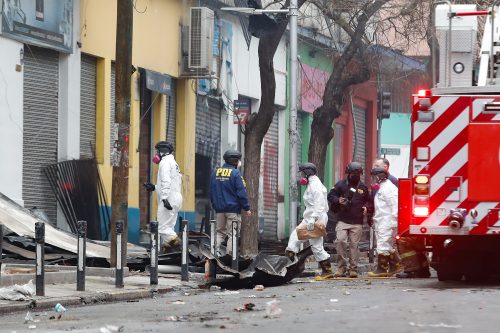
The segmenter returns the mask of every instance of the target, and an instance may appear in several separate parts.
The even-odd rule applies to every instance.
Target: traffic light
[[[391,93],[389,92],[382,92],[379,110],[381,118],[382,119],[386,119],[390,117],[391,107]]]

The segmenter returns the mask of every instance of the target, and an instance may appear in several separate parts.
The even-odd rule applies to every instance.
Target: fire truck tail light
[[[415,196],[414,199],[414,203],[416,207],[419,206],[428,206],[429,204],[429,196]]]
[[[419,91],[418,89],[418,94],[417,94],[419,98],[426,97],[430,97],[432,96],[432,92],[431,90],[421,89]]]
[[[420,108],[425,109],[427,109],[431,107],[431,99],[429,98],[419,98],[419,104]]]
[[[430,110],[419,110],[417,113],[417,120],[420,122],[433,122],[434,120],[434,111]]]
[[[429,195],[429,185],[427,184],[416,184],[414,188],[414,194],[417,195]]]
[[[428,184],[429,182],[429,177],[426,175],[420,175],[415,177],[415,183],[420,184]]]
[[[421,233],[426,233],[427,232],[427,228],[423,227],[421,227],[420,230]]]
[[[419,161],[426,161],[430,160],[430,147],[426,146],[427,147],[417,147],[416,150],[416,159]]]
[[[429,214],[429,208],[427,207],[415,207],[413,211],[414,216],[419,217],[427,217]]]

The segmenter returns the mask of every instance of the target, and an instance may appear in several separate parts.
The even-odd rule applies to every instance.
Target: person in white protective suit
[[[305,206],[305,210],[303,214],[303,219],[299,225],[300,226],[306,225],[308,230],[314,230],[314,222],[322,224],[326,227],[328,219],[327,213],[329,209],[327,198],[327,190],[320,180],[316,175],[317,171],[316,166],[312,163],[304,163],[299,165],[299,171],[301,174],[300,185],[307,185],[303,198]],[[324,250],[323,243],[323,237],[318,237],[308,240],[315,258],[320,264],[322,271],[321,275],[317,277],[317,280],[323,280],[333,278],[333,275],[330,260],[330,255]],[[286,255],[294,262],[295,256],[300,250],[300,245],[305,240],[299,240],[297,234],[296,228],[290,236],[286,251]]]
[[[377,245],[377,266],[375,270],[367,274],[371,277],[386,277],[391,276],[403,270],[400,257],[397,251],[396,240],[398,217],[398,188],[390,181],[388,181],[388,173],[386,169],[382,167],[376,167],[371,170],[371,174],[375,182],[379,184],[380,186],[374,197],[374,214],[373,218],[375,229]]]
[[[183,201],[181,191],[182,175],[173,154],[174,150],[173,145],[166,141],[161,141],[156,144],[155,148],[157,152],[153,159],[154,163],[159,164],[156,186],[148,182],[144,184],[145,188],[150,192],[156,190],[158,203],[157,217],[158,223],[158,231],[160,238],[161,250],[164,254],[173,248],[178,248],[181,242],[174,229],[178,218],[178,213]]]

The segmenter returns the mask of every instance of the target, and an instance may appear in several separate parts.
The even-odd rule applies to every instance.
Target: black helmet
[[[346,171],[344,171],[348,174],[355,173],[363,174],[363,168],[360,162],[350,162],[346,167]]]
[[[156,149],[161,153],[171,154],[174,150],[174,149],[173,145],[169,142],[165,141],[160,141],[155,145],[155,149]]]
[[[313,163],[307,162],[305,163],[301,163],[299,166],[299,171],[304,173],[307,176],[315,175],[317,173],[317,169],[315,165]]]
[[[372,168],[371,173],[372,176],[376,177],[378,182],[380,182],[388,178],[388,173],[386,169],[382,167],[374,167],[376,168]]]
[[[242,154],[238,151],[233,149],[229,149],[224,153],[223,158],[227,163],[233,162],[239,160],[241,160]]]

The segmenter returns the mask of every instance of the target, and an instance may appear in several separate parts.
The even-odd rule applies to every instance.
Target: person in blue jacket
[[[220,245],[225,238],[231,235],[232,225],[232,221],[238,221],[238,230],[240,230],[241,220],[241,212],[243,211],[246,216],[251,216],[251,212],[247,194],[245,182],[238,168],[241,166],[241,153],[236,150],[230,149],[225,152],[223,156],[225,163],[222,167],[217,167],[213,172],[211,176],[210,189],[210,195],[212,206],[216,213],[217,246],[216,250],[219,254]],[[227,253],[232,254],[232,237],[228,237],[227,246]]]

